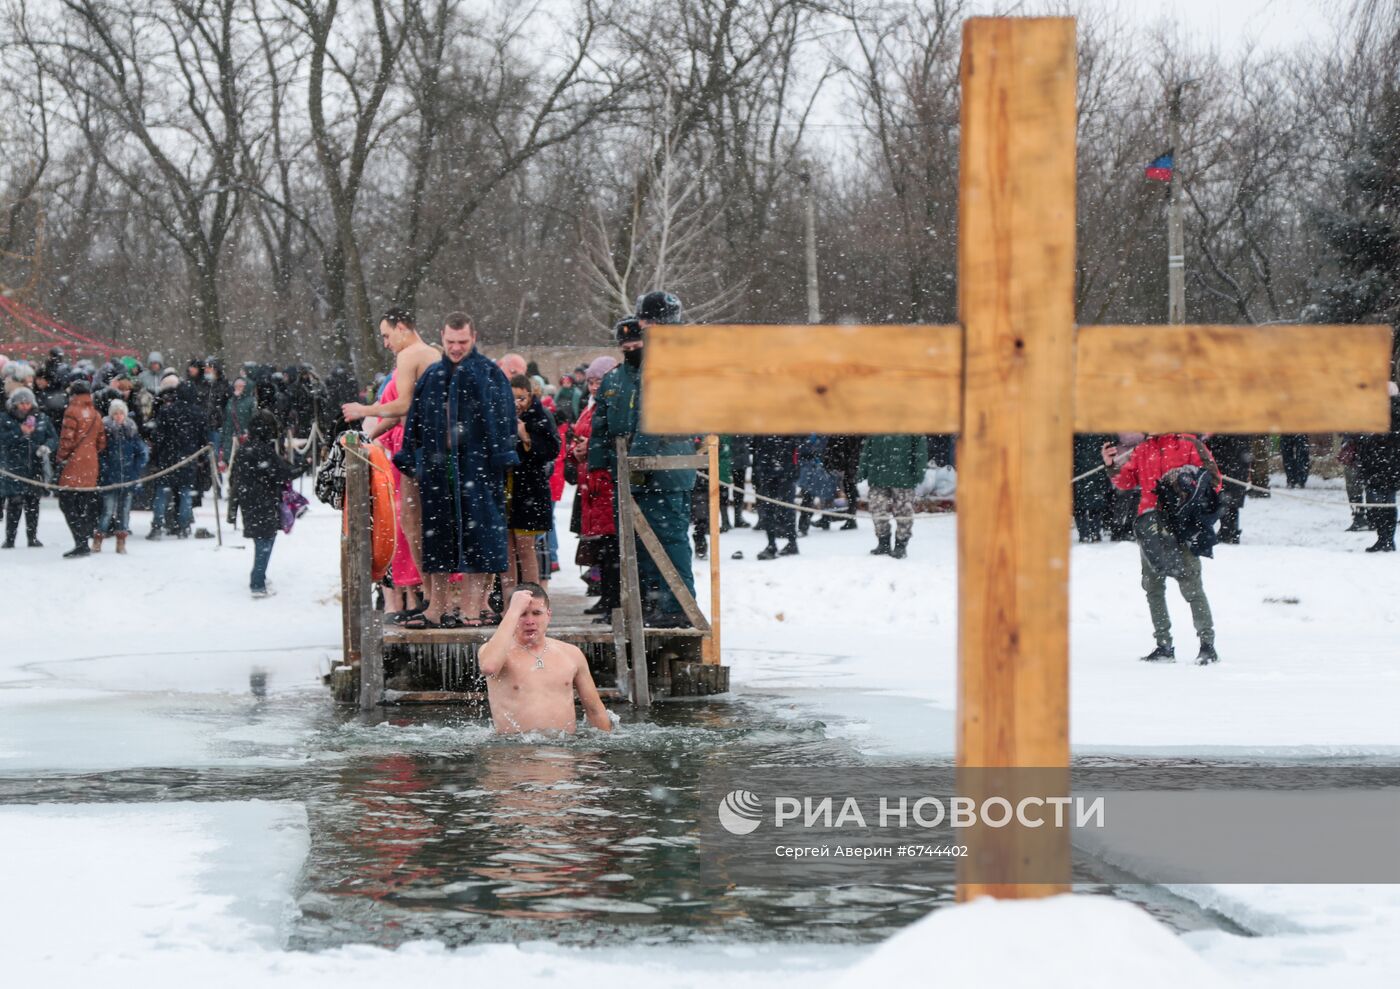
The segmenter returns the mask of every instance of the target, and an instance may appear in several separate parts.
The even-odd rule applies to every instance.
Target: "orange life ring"
[[[372,535],[372,580],[381,581],[389,569],[396,547],[396,517],[393,478],[393,466],[386,451],[377,445],[358,445],[357,450],[369,450]],[[342,535],[348,534],[349,520],[347,511],[342,509]]]

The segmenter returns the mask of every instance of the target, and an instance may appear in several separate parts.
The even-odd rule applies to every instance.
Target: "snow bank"
[[[987,899],[936,911],[879,946],[874,953],[832,981],[833,989],[863,989],[909,985],[1076,987],[1080,989],[1159,989],[1214,989],[1228,984],[1180,939],[1137,906],[1100,896],[1065,895],[1032,901],[995,901]]]
[[[151,952],[214,948],[228,950],[282,947],[296,910],[292,894],[309,846],[306,813],[300,804],[249,801],[214,803],[13,806],[0,808],[0,847],[6,848],[4,897],[0,899],[0,928],[4,933],[7,968],[22,985],[78,984],[39,976],[51,965],[81,969],[98,959],[139,958]]]
[[[202,989],[298,989],[326,986],[338,989],[382,989],[387,985],[508,986],[513,989],[593,985],[616,989],[820,989],[828,980],[830,971],[844,967],[858,953],[855,948],[773,947],[664,949],[640,947],[623,952],[555,948],[545,945],[493,945],[453,950],[435,942],[417,942],[393,951],[361,945],[319,953],[223,952],[182,950],[104,960],[100,983],[108,989],[187,989],[193,981]],[[46,986],[90,984],[92,970],[62,960],[42,971]]]
[[[1257,884],[1208,886],[1198,885],[1167,887],[1173,892],[1265,936],[1241,937],[1218,931],[1195,932],[1184,936],[1187,943],[1239,985],[1287,989],[1324,986],[1346,986],[1350,989],[1394,987],[1400,967],[1400,887],[1392,885],[1300,885]]]

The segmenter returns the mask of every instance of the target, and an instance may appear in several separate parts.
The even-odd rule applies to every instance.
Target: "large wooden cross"
[[[1252,432],[1386,431],[1391,330],[1383,326],[1075,326],[1076,68],[1073,18],[968,20],[963,36],[959,224],[959,325],[698,326],[654,328],[648,340],[643,428],[660,433],[959,433],[958,551],[959,649],[957,762],[959,767],[1068,767],[1068,608],[1072,433],[1122,430]],[[1054,857],[1057,882],[961,883],[958,894],[1027,897],[1063,891],[1069,880],[1068,838],[1008,829],[989,851],[1010,865],[1009,876],[1038,856]]]

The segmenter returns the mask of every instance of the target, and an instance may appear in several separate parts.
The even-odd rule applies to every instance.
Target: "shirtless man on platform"
[[[371,405],[351,402],[342,405],[342,416],[348,422],[377,416],[379,421],[369,434],[370,441],[402,424],[411,405],[416,384],[427,368],[441,359],[441,351],[425,342],[417,332],[413,316],[405,309],[394,307],[386,311],[379,325],[379,332],[386,347],[396,354],[393,386],[386,390],[394,392],[393,398]],[[404,472],[401,479],[402,508],[400,522],[408,541],[414,564],[422,573],[422,512],[416,477]]]
[[[575,689],[590,725],[603,731],[612,731],[611,719],[600,698],[583,654],[577,647],[546,636],[551,614],[548,595],[538,584],[520,583],[512,596],[501,623],[489,641],[478,650],[479,668],[487,680],[489,704],[497,733],[540,731],[575,732],[576,724],[574,701]]]

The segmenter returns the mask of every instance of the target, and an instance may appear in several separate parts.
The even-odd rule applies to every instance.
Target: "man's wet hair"
[[[446,324],[447,328],[458,331],[469,328],[475,329],[471,319],[466,313],[459,311],[455,311],[448,314],[446,318]]]
[[[414,316],[408,309],[401,307],[389,307],[380,319],[393,325],[406,325],[411,328],[417,328]]]
[[[528,591],[531,595],[533,599],[543,601],[547,610],[552,610],[550,599],[546,590],[539,584],[532,582],[521,582],[515,585],[515,590],[521,590]]]

